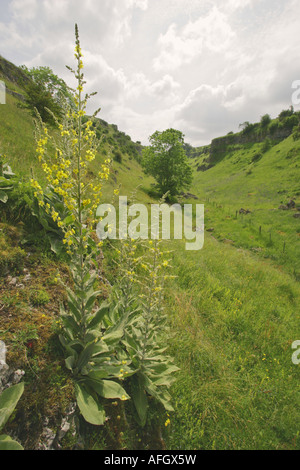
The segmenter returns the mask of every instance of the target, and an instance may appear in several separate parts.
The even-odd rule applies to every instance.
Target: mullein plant
[[[75,382],[75,390],[78,406],[85,420],[94,425],[102,425],[105,421],[105,412],[102,398],[128,400],[129,396],[120,384],[120,361],[116,354],[116,346],[121,338],[118,329],[103,328],[103,321],[109,310],[109,305],[100,301],[102,291],[96,291],[94,287],[97,279],[98,265],[97,261],[102,242],[97,243],[95,235],[97,220],[96,212],[101,200],[103,184],[109,179],[110,165],[109,159],[103,163],[96,179],[88,180],[87,176],[91,163],[95,160],[97,147],[96,135],[92,128],[93,120],[85,120],[87,101],[92,95],[84,94],[83,54],[81,50],[77,25],[75,29],[76,40],[75,55],[77,70],[68,69],[75,75],[77,89],[73,91],[73,103],[66,106],[62,121],[58,122],[59,138],[51,137],[45,124],[39,117],[37,125],[37,156],[46,175],[49,190],[58,197],[66,213],[63,217],[55,204],[51,204],[52,198],[46,197],[40,183],[34,179],[31,181],[39,206],[51,217],[63,234],[63,243],[70,258],[70,267],[74,287],[66,287],[68,297],[67,308],[61,305],[61,319],[62,325],[60,340],[66,355],[66,366],[72,372]],[[54,156],[50,149],[54,149]]]
[[[134,240],[129,238],[120,241],[116,249],[118,257],[119,277],[112,294],[112,305],[108,317],[110,324],[122,324],[124,332],[118,347],[119,358],[123,360],[122,380],[128,379],[125,383],[128,387],[128,392],[132,398],[138,422],[143,428],[147,421],[149,407],[151,402],[155,404],[159,403],[168,411],[174,411],[171,402],[171,397],[168,390],[175,380],[174,373],[179,370],[171,358],[166,352],[169,347],[165,345],[169,335],[167,318],[163,306],[164,284],[167,279],[174,276],[169,275],[167,271],[171,268],[170,260],[165,257],[171,253],[163,249],[161,240]]]
[[[167,317],[164,311],[164,302],[163,295],[166,278],[173,277],[166,274],[166,270],[170,267],[169,260],[164,259],[168,252],[162,250],[162,240],[150,240],[142,243],[145,251],[144,257],[140,265],[141,272],[137,281],[140,307],[138,312],[128,325],[126,329],[123,344],[129,356],[134,372],[130,378],[130,394],[137,412],[138,421],[142,427],[146,424],[150,400],[162,404],[166,411],[174,411],[171,402],[171,396],[168,390],[175,380],[174,373],[178,371],[178,367],[174,365],[173,360],[167,353],[169,335]]]

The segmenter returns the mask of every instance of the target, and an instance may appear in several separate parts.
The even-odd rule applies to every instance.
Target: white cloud
[[[20,20],[24,22],[25,21],[32,20],[36,15],[38,7],[37,0],[12,0],[11,4],[10,6],[13,13],[14,18]]]
[[[148,6],[148,0],[126,0],[128,7],[135,7],[139,8],[144,11],[147,10]]]
[[[174,69],[194,60],[202,54],[204,49],[214,53],[221,53],[226,51],[230,46],[235,34],[228,22],[226,16],[215,7],[206,15],[198,17],[196,21],[189,21],[180,31],[175,23],[171,24],[166,33],[160,36],[158,41],[161,49],[160,55],[154,61],[154,67],[156,70],[167,69]]]

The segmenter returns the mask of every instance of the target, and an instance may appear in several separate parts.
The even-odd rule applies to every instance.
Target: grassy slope
[[[298,424],[299,386],[299,369],[291,363],[291,343],[300,336],[299,321],[300,288],[294,277],[289,275],[290,263],[286,272],[260,253],[254,253],[222,243],[207,234],[204,250],[197,253],[188,253],[181,242],[173,242],[174,254],[172,263],[177,278],[168,283],[166,302],[174,335],[170,342],[171,349],[181,370],[173,390],[175,410],[166,439],[168,448],[178,449],[299,448]],[[278,190],[286,190],[285,197],[293,196],[297,190],[296,168],[289,170],[284,159],[284,152],[295,144],[288,140],[280,144],[282,153],[273,148],[254,168],[251,175],[245,175],[246,162],[256,148],[240,150],[245,153],[226,160],[204,174],[196,173],[193,190],[201,199],[210,198],[207,204],[209,223],[214,226],[217,238],[236,238],[236,245],[254,247],[260,240],[251,241],[252,231],[239,220],[235,220],[232,214],[244,205],[254,210],[253,223],[260,223],[259,214],[265,216],[281,202],[283,196],[278,194]],[[8,96],[8,105],[0,107],[0,151],[6,153],[13,168],[28,178],[31,165],[37,175],[39,171],[35,159],[32,119],[27,112],[17,108],[15,99]],[[149,188],[152,179],[144,178],[138,164],[124,155],[122,164],[114,163],[116,181],[111,184],[107,192],[108,200],[114,185],[121,183],[123,195],[128,195],[141,183],[137,198],[144,203],[152,202],[142,188]],[[297,225],[290,229],[293,222],[291,214],[275,212],[277,217],[286,217],[289,236],[297,235]],[[296,242],[291,248],[291,253],[298,254]],[[227,213],[216,207],[216,203],[224,206]],[[26,316],[27,328],[32,316]],[[276,170],[274,163],[285,167]],[[1,302],[6,305],[8,300],[1,298]],[[274,228],[274,217],[269,222]],[[233,164],[233,160],[239,158],[240,162]],[[47,317],[47,308],[42,311]]]
[[[213,228],[217,238],[232,240],[238,246],[258,251],[264,256],[271,257],[278,265],[299,276],[300,272],[300,220],[293,217],[297,210],[283,211],[277,208],[282,204],[286,204],[293,198],[298,208],[300,204],[300,141],[294,142],[293,137],[289,138],[276,145],[263,155],[262,159],[256,163],[251,163],[253,156],[261,151],[261,144],[249,145],[229,154],[213,168],[205,172],[196,172],[193,190],[206,204],[206,222],[208,228]],[[251,210],[251,214],[244,216],[236,213],[242,208]]]

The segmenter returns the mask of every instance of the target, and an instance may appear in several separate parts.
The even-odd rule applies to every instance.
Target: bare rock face
[[[2,341],[0,341],[0,394],[6,389],[10,387],[19,383],[22,379],[25,374],[25,372],[21,370],[14,371],[7,365],[6,360],[6,351],[7,351],[5,343]]]
[[[43,428],[36,450],[59,450],[62,448],[61,443],[66,434],[70,431],[72,432],[72,436],[76,439],[78,448],[80,445],[80,436],[78,432],[78,427],[76,421],[76,403],[71,403],[65,414],[62,418],[60,425],[54,429],[50,427],[49,419],[46,417],[43,423]]]
[[[62,447],[61,442],[67,433],[71,431],[75,443],[75,447],[79,449],[83,448],[83,442],[80,435],[77,419],[77,403],[71,403],[66,412],[61,418],[60,422],[55,425],[55,429],[50,426],[49,418],[45,417],[42,426],[42,431],[40,435],[38,443],[35,450],[60,450]],[[7,349],[4,342],[0,340],[0,394],[8,388],[19,383],[25,374],[25,372],[21,370],[14,370],[10,368],[6,362],[6,355]]]

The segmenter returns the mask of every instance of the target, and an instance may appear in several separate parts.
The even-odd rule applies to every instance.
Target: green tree
[[[35,109],[37,109],[43,121],[53,125],[55,121],[51,113],[52,113],[59,119],[61,118],[62,112],[61,106],[52,97],[50,92],[40,87],[36,82],[29,82],[25,87],[26,97],[25,95],[24,104],[20,104],[20,106],[30,110],[35,117]]]
[[[265,129],[271,122],[271,118],[269,114],[266,114],[262,116],[261,119],[260,123],[262,128]]]
[[[184,188],[188,189],[192,182],[192,170],[184,150],[184,136],[179,130],[169,129],[162,132],[157,131],[149,138],[150,146],[143,150],[143,156],[142,163],[145,173],[153,176],[156,180],[160,189],[163,194],[169,192],[170,195],[174,195]]]
[[[41,87],[48,91],[55,100],[59,100],[59,96],[62,95],[67,98],[71,98],[71,91],[63,79],[62,79],[55,74],[50,67],[43,66],[30,68],[29,70],[24,64],[21,68],[31,80]]]
[[[30,78],[29,82],[23,84],[26,94],[24,107],[34,112],[35,107],[37,109],[43,121],[54,124],[54,120],[51,114],[52,113],[58,118],[60,118],[62,114],[62,100],[70,102],[70,89],[63,80],[53,73],[53,71],[48,67],[40,67],[28,69],[25,65],[20,67],[26,74]],[[50,114],[48,110],[52,111]]]

